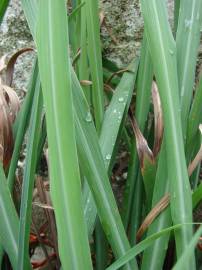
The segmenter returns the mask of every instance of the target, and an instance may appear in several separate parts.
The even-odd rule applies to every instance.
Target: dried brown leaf
[[[41,208],[48,210],[54,210],[53,206],[51,206],[46,204],[35,202],[32,203],[32,204]]]
[[[108,84],[104,84],[104,89],[107,93],[108,92],[114,93],[114,89],[109,85]]]
[[[17,58],[21,55],[26,52],[33,51],[35,50],[32,48],[24,48],[18,51],[9,59],[6,70],[6,82],[5,84],[9,86],[11,86],[13,80],[13,76],[15,64],[17,60]]]
[[[115,72],[107,79],[106,84],[109,84],[114,77],[117,76],[126,72],[130,72],[131,71],[127,68],[123,69],[122,69],[116,72]]]
[[[2,86],[0,84],[0,142],[1,154],[0,158],[2,162],[3,161],[4,168],[7,167],[10,161],[12,155],[13,147],[13,142],[12,129],[11,122],[9,116],[9,110]]]
[[[105,15],[102,9],[99,14],[99,18],[100,24],[101,27],[105,19]]]
[[[93,84],[92,81],[86,80],[81,80],[80,83],[81,85],[86,86],[91,86]]]
[[[202,146],[201,144],[200,148],[193,161],[189,164],[188,169],[188,174],[190,177],[198,165],[202,160]],[[202,124],[199,125],[199,130],[202,136]]]
[[[6,168],[9,164],[12,156],[13,148],[13,142],[12,125],[16,117],[17,112],[19,111],[20,105],[19,99],[17,95],[13,89],[5,85],[0,84],[0,159],[3,163],[4,168]]]
[[[133,131],[136,138],[136,145],[139,158],[141,167],[141,169],[144,169],[144,160],[147,159],[153,164],[155,162],[153,154],[150,148],[149,147],[147,142],[139,128],[136,120],[133,116],[131,112],[130,114],[130,118]]]
[[[160,97],[157,85],[153,80],[152,87],[152,97],[154,109],[155,130],[154,139],[153,154],[155,158],[158,154],[160,150],[163,137],[164,126],[163,123],[163,115],[161,103]]]
[[[9,110],[9,118],[12,124],[13,123],[14,123],[17,114],[20,108],[20,102],[19,98],[16,93],[13,89],[5,85],[2,86],[2,87],[4,91],[5,99],[6,99]]]
[[[168,194],[166,194],[155,206],[146,217],[139,229],[137,233],[136,238],[137,242],[139,242],[141,238],[144,233],[155,219],[169,204],[170,202],[170,195]]]
[[[81,54],[81,48],[79,48],[75,56],[74,57],[73,62],[72,60],[72,64],[74,67]]]

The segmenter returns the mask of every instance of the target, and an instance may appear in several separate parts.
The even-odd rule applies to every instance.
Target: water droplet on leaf
[[[111,159],[111,155],[109,154],[106,155],[106,160],[110,160]]]
[[[185,20],[185,28],[190,29],[192,25],[192,20],[186,19]]]
[[[123,102],[124,100],[123,96],[122,98],[121,96],[118,100],[119,102]]]
[[[88,112],[85,119],[87,123],[88,122],[91,122],[92,121],[92,117],[90,112]]]
[[[169,49],[169,53],[172,55],[174,55],[174,51],[171,49]]]

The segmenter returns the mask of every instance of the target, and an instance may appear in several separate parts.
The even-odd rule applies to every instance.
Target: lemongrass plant
[[[20,0],[36,47],[36,58],[26,96],[20,108],[18,99],[11,86],[15,63],[18,56],[29,49],[18,52],[5,64],[5,58],[1,59],[0,72],[5,73],[0,80],[0,155],[2,163],[0,169],[0,269],[12,269],[16,270],[35,269],[61,269],[66,270],[95,269],[100,270],[131,269],[199,269],[201,261],[201,237],[200,217],[194,221],[193,216],[202,198],[200,171],[202,155],[201,135],[202,81],[197,66],[198,51],[200,43],[202,20],[202,1],[175,0],[173,30],[168,20],[166,1],[140,0],[144,24],[144,31],[140,55],[121,70],[113,63],[103,58],[100,34],[99,0],[61,0],[57,1],[45,0]],[[115,178],[126,175],[123,191],[117,190],[121,200],[116,200],[112,184]],[[24,140],[26,141],[26,154],[22,180],[19,182],[18,163]],[[32,213],[33,204],[43,212],[43,224],[37,224],[36,218]],[[9,1],[2,0],[0,4],[0,24],[2,21]],[[48,176],[46,180],[40,169],[42,159],[46,158]],[[33,256],[37,247],[42,249],[45,257],[34,261]],[[36,195],[40,201],[36,201]]]

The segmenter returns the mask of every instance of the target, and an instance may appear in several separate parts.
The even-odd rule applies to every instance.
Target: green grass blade
[[[201,123],[202,119],[202,105],[201,107],[202,101],[202,79],[201,77],[199,84],[199,85],[196,90],[191,108],[190,114],[189,115],[187,133],[187,143],[186,147],[187,157],[189,160],[191,157],[192,152],[194,148],[193,144],[195,143],[199,125]]]
[[[99,132],[101,128],[104,112],[103,85],[103,81],[102,58],[101,53],[100,30],[99,21],[98,4],[98,0],[86,0],[86,18],[87,24],[88,46],[88,55],[90,67],[90,71],[92,79],[92,97],[94,113],[95,118],[96,128]]]
[[[67,25],[67,19],[65,1],[54,1],[44,0],[39,2],[39,15],[38,20],[36,42],[38,50],[39,64],[46,114],[48,139],[49,145],[49,157],[52,201],[55,209],[56,221],[58,232],[60,258],[64,269],[92,269],[90,255],[87,233],[82,210],[81,187],[79,173],[76,148],[72,98],[72,94],[70,64],[70,60],[68,52],[68,38],[66,28],[61,26]]]
[[[98,144],[93,142],[96,137],[96,133],[93,134],[92,131],[87,133],[86,134],[86,130],[83,130],[79,120],[76,118],[76,127],[80,134],[77,139],[77,145],[79,145],[78,151],[81,169],[85,174],[94,199],[96,204],[99,217],[106,235],[117,258],[126,252],[129,248],[129,244],[119,215],[114,196],[113,195],[105,168],[103,160]],[[92,152],[96,154],[96,161],[92,159]],[[135,265],[127,268],[128,269],[134,269]],[[89,146],[88,140],[91,142]]]
[[[141,171],[142,171],[143,182],[144,182],[146,194],[146,201],[147,211],[149,211],[151,206],[153,191],[155,182],[156,172],[156,163],[154,162],[150,162],[152,161],[146,158],[148,157],[145,157],[143,163],[144,161],[144,166]]]
[[[81,9],[85,4],[85,2],[81,2],[83,3],[78,4],[71,13],[68,18],[69,21],[76,18],[76,17],[81,10]]]
[[[149,110],[151,93],[151,89],[153,73],[151,58],[149,53],[148,44],[147,45],[145,34],[144,35],[141,50],[140,62],[138,71],[137,86],[136,101],[136,105],[135,116],[141,131],[144,132],[144,130]],[[132,167],[129,173],[124,193],[123,206],[122,216],[125,228],[127,228],[129,222],[132,206],[133,204],[134,206],[133,197],[135,201],[137,199],[133,196],[135,192],[135,188],[138,172],[138,167],[139,163],[136,149],[135,147],[130,150],[136,152],[131,155],[134,155],[133,160]],[[135,137],[134,140],[134,146],[135,144]]]
[[[128,68],[129,72],[126,72],[123,76],[119,84],[116,89],[111,101],[105,113],[102,127],[100,137],[100,144],[102,153],[105,160],[106,167],[110,166],[114,163],[110,162],[112,157],[115,144],[120,128],[121,121],[125,121],[131,100],[135,83],[136,73],[137,75],[137,70],[139,62],[139,58],[130,64]]]
[[[125,229],[127,229],[129,222],[131,213],[132,205],[133,203],[134,205],[133,198],[134,191],[136,188],[137,181],[138,181],[136,177],[138,177],[137,174],[138,174],[137,170],[139,170],[138,167],[138,158],[136,148],[135,139],[133,139],[131,144],[130,153],[131,151],[130,158],[128,172],[126,184],[125,188],[124,193],[123,201],[121,210],[122,218]],[[132,228],[130,229],[134,231],[135,234],[135,230]]]
[[[15,179],[15,174],[20,153],[20,151],[23,141],[27,126],[30,118],[31,106],[33,99],[34,94],[36,85],[39,80],[38,75],[38,65],[36,60],[35,62],[33,72],[31,77],[27,95],[26,96],[21,109],[17,117],[13,130],[14,131],[15,143],[12,157],[9,169],[8,177],[8,181],[9,189],[13,191],[13,187]]]
[[[84,213],[86,224],[87,224],[88,236],[89,240],[92,236],[93,232],[95,228],[97,213],[97,208],[95,203],[94,200],[93,196],[89,187],[87,180],[85,179],[83,190],[83,197]]]
[[[108,260],[108,243],[104,233],[103,229],[99,220],[98,220],[96,224],[95,231],[95,241],[96,245],[95,249],[96,253],[96,270],[102,270],[106,268]]]
[[[141,253],[143,251],[150,246],[153,242],[154,241],[160,237],[164,236],[174,230],[175,231],[179,230],[182,226],[190,226],[193,224],[177,224],[177,225],[167,228],[161,231],[150,236],[132,248],[121,258],[116,261],[110,266],[105,270],[114,270],[118,269],[134,257]]]
[[[113,163],[113,155],[114,147],[118,138],[118,134],[120,133],[121,121],[125,121],[126,114],[125,113],[128,109],[130,102],[134,86],[136,73],[137,73],[138,61],[135,61],[131,67],[131,70],[134,70],[134,74],[131,72],[126,72],[123,76],[121,83],[117,88],[115,92],[111,102],[108,108],[103,121],[103,125],[99,141],[103,158],[108,172],[111,170],[111,166]],[[86,219],[88,226],[89,237],[91,236],[94,226],[96,214],[96,209],[95,204],[93,207],[93,199],[90,190],[85,184],[84,201],[84,210]],[[124,102],[118,102],[119,98],[123,98],[123,95],[127,100]],[[75,84],[75,89],[80,87]],[[109,126],[113,128],[108,129]]]
[[[38,2],[40,1],[23,0],[21,0],[21,5],[22,3],[23,10],[27,19],[28,24],[32,35],[34,37],[36,33],[37,13],[38,15]]]
[[[198,23],[194,18],[194,28],[189,31],[189,29],[185,29],[185,18],[189,13],[193,15],[191,11],[196,14],[196,6],[200,3],[193,0],[192,5],[192,9],[187,5],[183,1],[183,11],[181,11],[180,19],[180,23],[178,31],[178,42],[183,42],[183,51],[179,44],[179,64],[181,68],[181,78],[186,86],[186,91],[189,91],[189,94],[181,95],[182,103],[181,101],[182,112],[185,116],[185,112],[188,109],[184,107],[190,106],[190,94],[192,97],[192,91],[194,76],[194,70],[196,59],[196,54],[198,45],[196,43],[192,52],[192,38],[197,31],[196,38],[197,41],[199,32],[195,29]],[[164,238],[157,240],[154,245],[145,252],[143,258],[142,269],[147,269],[148,266],[151,269],[161,269],[162,267],[165,255],[165,251],[169,237],[166,238],[168,239]],[[193,118],[189,117],[188,136],[188,143],[193,150],[193,137],[189,134],[195,130],[195,135],[198,128],[199,122],[196,120],[200,118],[199,107],[199,103],[197,104],[198,98],[196,95],[196,104],[191,114]],[[148,233],[149,235],[154,232],[163,228],[171,224],[171,219],[169,222],[169,211],[168,209],[161,214],[161,215],[150,227]],[[164,175],[160,175],[160,181],[158,176],[156,182],[156,190],[160,194],[154,193],[154,201],[158,200],[169,190],[167,189],[161,191],[162,179],[167,179],[167,176],[165,174],[164,162],[165,158],[161,154],[159,167],[163,166],[162,167],[162,174],[164,171]],[[180,1],[175,1],[175,7],[176,11],[175,16],[175,24],[178,20],[178,16],[179,6]],[[191,59],[191,64],[185,64],[184,61],[189,59]],[[179,35],[183,36],[184,35],[183,39],[187,38],[187,42],[181,40]],[[190,67],[192,69],[191,76],[190,73]],[[197,91],[197,95],[199,96],[200,92]],[[190,82],[190,80],[190,76],[192,78]],[[190,156],[190,152],[189,154],[186,156]],[[183,121],[185,122],[185,118]]]
[[[83,121],[87,124],[85,120],[86,118],[86,113],[90,110],[88,109],[87,108],[85,112],[81,114],[81,118],[82,120],[80,121],[84,122]],[[77,79],[75,80],[73,76],[73,83],[77,82],[75,83],[77,83],[77,87],[81,87],[80,86],[78,83]],[[25,3],[23,7],[25,9],[29,9],[29,5],[25,5]],[[76,97],[75,95],[74,101],[78,99],[76,98],[78,98],[75,91],[72,92],[76,95]],[[79,100],[78,100],[79,102],[77,106],[79,109],[81,105]],[[33,29],[35,28],[35,26],[30,24]],[[103,203],[101,201],[101,207],[103,207]],[[90,141],[89,138],[87,139],[88,143]],[[82,146],[83,142],[82,144],[79,143],[78,145]],[[94,220],[93,218],[93,225],[95,221]],[[100,191],[98,191],[98,194],[100,194]],[[29,22],[29,18],[27,18],[28,20]],[[98,169],[99,167],[100,165],[98,165]],[[91,224],[92,222],[90,218]],[[121,245],[123,244],[121,241]],[[92,210],[94,209],[92,208],[91,208]],[[116,232],[117,231],[113,232],[116,233]],[[94,176],[93,179],[94,181]],[[87,201],[88,203],[88,198]],[[90,205],[91,207],[91,202]],[[117,211],[116,214],[117,216]],[[99,162],[97,163],[99,164]],[[81,92],[82,94],[82,91]],[[88,135],[87,136],[88,138]],[[86,158],[85,159],[86,161]],[[108,221],[108,218],[107,219]],[[128,244],[127,245],[128,247]]]
[[[75,19],[68,20],[69,39],[69,42],[73,53],[75,56],[79,48],[80,43],[79,42],[79,36],[80,36],[78,32],[77,34],[77,17],[73,18]]]
[[[187,145],[188,143],[187,157],[191,158],[190,157],[194,147],[192,143],[196,143],[198,127],[199,123],[200,123],[202,111],[201,110],[202,93],[201,88],[202,84],[200,83],[195,95],[191,110],[189,117],[189,122],[187,134]],[[158,240],[149,248],[144,252],[142,264],[142,269],[148,269],[148,266],[152,270],[162,269],[166,253],[167,245],[168,247],[169,234],[168,236],[163,237]],[[167,179],[167,175],[166,170],[167,172],[166,163],[166,156],[164,147],[164,143],[160,154],[156,180],[155,186],[154,190],[155,190],[153,197],[153,206],[157,202],[163,197],[165,193],[170,191],[167,184],[166,185]],[[150,235],[171,225],[172,221],[170,215],[170,206],[150,225],[147,235]],[[193,209],[196,205],[196,204],[200,198],[200,187],[199,189],[199,193],[193,194]]]
[[[116,150],[115,145],[116,138],[118,137],[118,133],[120,129],[123,116],[128,112],[128,110],[132,96],[133,91],[135,82],[134,73],[136,74],[137,69],[139,60],[136,60],[127,68],[132,71],[124,74],[122,79],[120,83],[116,89],[110,104],[105,113],[104,119],[101,131],[100,142],[101,150],[105,161],[105,165],[108,170],[108,174],[111,174],[112,164],[113,166],[112,157],[114,154],[114,150]],[[97,249],[99,251],[99,255],[103,254],[100,252],[101,247],[100,243],[96,243],[96,247],[99,245]],[[104,262],[103,258],[101,258],[96,255],[97,260],[99,257],[101,262],[105,263]],[[105,134],[108,133],[107,131],[110,130],[110,134]],[[98,266],[100,262],[96,260]],[[104,245],[103,238],[101,240]],[[110,138],[107,141],[106,138]],[[124,105],[121,103],[125,103]],[[99,237],[96,238],[99,239]]]
[[[182,0],[175,0],[174,3],[174,31],[175,35],[176,35],[178,24],[179,13],[180,5],[180,1]]]
[[[76,84],[72,89],[78,89],[77,91],[73,91],[75,106],[76,133],[78,150],[80,165],[81,169],[87,180],[97,207],[98,214],[100,218],[103,228],[108,239],[116,256],[119,257],[126,252],[129,247],[129,244],[123,227],[112,191],[108,178],[102,154],[101,153],[97,135],[92,120],[92,118],[89,113],[89,108],[81,88],[75,74],[73,72],[73,83]],[[133,262],[133,270],[135,266]],[[128,269],[132,268],[128,265]]]
[[[9,3],[9,0],[1,0],[0,5],[0,25],[2,21],[6,10]]]
[[[38,146],[40,133],[43,103],[42,94],[40,84],[40,82],[38,82],[35,93],[30,121],[29,133],[28,137],[27,146],[28,144],[27,151],[27,155],[25,161],[26,163],[23,180],[21,201],[20,216],[19,244],[18,245],[19,252],[18,259],[18,270],[28,269],[26,258],[26,254],[28,254],[29,250],[29,239],[31,219],[32,207],[32,197],[34,184],[38,150]]]
[[[38,149],[37,154],[38,152],[37,159],[37,164],[36,168],[38,169],[40,165],[40,160],[41,162],[40,158],[42,157],[45,143],[46,143],[47,136],[46,125],[46,121],[45,116],[43,116],[42,125],[40,137],[38,147]]]
[[[177,73],[177,66],[175,54],[176,48],[167,18],[166,7],[164,2],[156,2],[155,0],[147,1],[143,0],[141,1],[146,30],[147,37],[158,85],[163,109],[165,129],[166,146],[167,154],[168,176],[170,181],[171,197],[171,209],[172,219],[174,224],[184,223],[188,223],[192,221],[192,208],[191,193],[186,164],[184,152],[183,140],[181,122],[179,111],[180,106]],[[192,236],[192,227],[181,226],[183,227],[175,233],[177,252],[178,257],[181,255],[184,249],[189,242]],[[193,256],[189,266],[193,269],[195,268],[195,262]]]
[[[15,173],[17,166],[18,159],[20,154],[20,148],[21,148],[24,137],[29,120],[30,116],[31,106],[35,89],[35,86],[38,79],[38,65],[36,60],[33,68],[33,72],[30,81],[28,92],[25,99],[21,109],[17,116],[17,118],[14,124],[13,130],[15,139],[15,143],[12,157],[9,169],[8,178],[7,178],[9,189],[12,190],[13,188],[15,177]],[[27,256],[28,252],[24,255]],[[18,221],[17,219],[17,223],[19,223]],[[15,258],[13,255],[13,259]]]
[[[129,234],[129,238],[131,245],[134,245],[136,242],[136,234],[141,224],[143,207],[144,207],[144,187],[141,172],[139,171],[137,178],[136,184],[135,186],[135,190],[132,203],[131,212],[131,218],[130,225],[129,230],[130,228]],[[131,165],[130,170],[134,169],[133,168]]]
[[[79,62],[79,80],[89,80],[89,68],[88,63],[87,44],[87,31],[86,12],[86,5],[82,8],[81,13],[81,52]],[[83,88],[84,92],[89,105],[91,105],[91,87],[86,87],[88,86],[84,87]]]
[[[142,45],[141,50],[141,55],[139,68],[138,73],[137,85],[136,100],[135,116],[138,123],[138,125],[141,131],[144,132],[145,127],[147,118],[149,112],[149,108],[151,95],[151,90],[153,75],[153,67],[151,58],[145,33],[144,33]]]
[[[94,209],[95,211],[95,207],[93,208],[91,203],[89,198],[87,195],[87,202],[90,202],[88,205],[91,207],[89,212],[92,213],[94,213],[94,217],[92,220],[91,218],[89,219],[90,225],[94,224],[95,222],[95,216],[96,218],[95,212],[93,212]],[[32,30],[32,33],[35,33],[35,27],[36,27],[33,21],[28,17],[27,17],[30,26]],[[29,14],[29,5],[23,1],[22,2],[24,10],[26,10],[25,14]],[[83,115],[85,119],[86,117],[86,114],[88,110],[87,110],[83,113],[82,111],[81,116],[82,120],[80,121],[86,121],[83,119]],[[121,241],[120,245],[122,246],[125,245],[124,242],[125,241],[126,243],[126,240],[122,241]],[[87,134],[87,142],[90,142],[91,140],[90,141]],[[100,205],[103,207],[103,203],[101,199]],[[128,249],[129,245],[130,244],[126,244],[126,249]],[[77,87],[81,87],[80,86],[76,80],[77,84]],[[75,98],[78,98],[76,94],[74,101],[78,99]],[[78,109],[80,106],[80,101],[78,100],[79,101],[78,105]],[[75,83],[75,80],[73,76],[73,83]],[[120,237],[122,237],[122,235],[118,235],[118,239]],[[100,191],[98,191],[98,195],[100,195]],[[117,231],[115,231],[111,233],[117,233]],[[115,244],[116,246],[118,241],[114,241],[117,243]],[[81,146],[83,145],[79,143],[78,145],[82,145]],[[98,169],[99,167],[101,165],[98,165]],[[94,175],[93,177],[93,182],[94,180]],[[108,216],[107,218],[107,223],[108,221]],[[37,12],[36,8],[35,11],[36,12]],[[75,91],[72,92],[75,93]],[[96,156],[94,155],[93,155],[94,157]],[[103,180],[102,178],[101,182]],[[85,159],[86,161],[86,156]],[[117,211],[116,214],[117,216]],[[74,85],[73,87],[75,87]],[[103,163],[103,160],[102,161]],[[90,192],[89,193],[90,195]],[[92,212],[91,210],[92,209]]]
[[[18,246],[18,241],[19,223],[16,210],[10,194],[8,186],[6,181],[7,181],[1,164],[0,166],[0,214],[1,218],[0,227],[0,235],[1,243],[4,249],[7,253],[14,269],[17,270]]]
[[[202,1],[193,0],[195,1],[181,1],[180,6],[180,10],[178,24],[176,39],[177,66],[178,68],[178,78],[181,104],[181,108],[182,128],[185,141],[186,139],[187,121],[191,102],[193,93],[193,89],[195,77],[195,72],[196,64],[201,33],[200,34],[200,29],[202,22]]]
[[[170,235],[168,234],[162,237],[157,240],[144,252],[142,261],[141,270],[147,270],[148,268],[151,270],[155,270],[162,269],[167,249]],[[157,172],[155,182],[152,204],[153,208],[158,202],[165,194],[169,192],[169,180],[168,182],[166,159],[167,161],[165,145],[165,139],[163,142],[161,151],[159,157]],[[149,227],[147,234],[149,236],[168,227],[172,225],[171,215],[170,211],[170,207],[168,207],[159,215]]]
[[[202,199],[202,182],[196,189],[193,193],[192,196],[193,205],[193,209],[195,209],[198,204]]]
[[[202,226],[200,226],[196,233],[194,235],[189,244],[187,245],[185,250],[182,255],[179,259],[176,264],[173,268],[173,270],[178,270],[185,269],[187,264],[189,263],[189,260],[193,253],[194,253],[194,249],[202,233]]]

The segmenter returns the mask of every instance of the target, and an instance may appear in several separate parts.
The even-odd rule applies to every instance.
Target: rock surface
[[[25,47],[35,47],[23,12],[20,4],[20,0],[11,0],[3,21],[3,22],[0,26],[0,57],[4,55],[8,55],[8,57],[19,50]],[[20,91],[26,91],[26,88],[34,58],[33,53],[25,53],[24,55],[20,56],[17,62],[15,71],[14,76],[13,86],[19,94],[23,93]]]
[[[142,37],[143,29],[143,21],[140,9],[139,0],[100,0],[100,7],[104,14],[105,18],[101,33],[102,35],[103,52],[106,57],[114,61],[119,66],[127,65],[137,53],[138,54]],[[24,47],[34,47],[34,43],[31,36],[20,4],[20,0],[11,0],[3,22],[0,27],[0,57],[6,54],[11,55],[18,50]],[[27,53],[19,58],[18,62],[17,62],[13,85],[17,91],[26,91],[27,82],[29,77],[34,58],[32,53]],[[170,18],[173,10],[173,0],[169,0],[168,2]]]

